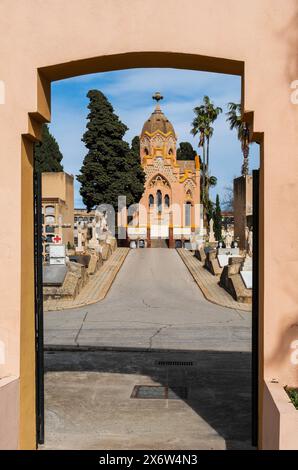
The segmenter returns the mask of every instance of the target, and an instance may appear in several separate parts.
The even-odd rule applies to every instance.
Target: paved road
[[[45,313],[45,344],[61,346],[92,346],[102,348],[116,347],[125,348],[238,351],[250,351],[250,327],[251,317],[249,313],[221,307],[206,301],[184,264],[175,250],[161,249],[147,249],[131,250],[110,291],[104,300],[96,304],[76,309]]]
[[[86,308],[45,313],[46,343],[56,347],[57,351],[47,351],[45,357],[46,449],[238,449],[250,449],[250,314],[217,306],[205,300],[199,289],[176,251],[163,249],[131,250],[105,300]],[[187,388],[187,396],[175,400],[130,398],[135,385],[176,386]],[[96,351],[65,351],[63,346],[94,346]]]

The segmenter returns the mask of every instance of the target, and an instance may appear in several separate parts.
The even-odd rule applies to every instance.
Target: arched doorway
[[[280,425],[276,404],[283,394],[282,384],[297,383],[296,365],[291,362],[291,345],[297,337],[295,310],[297,298],[295,262],[296,232],[296,208],[292,201],[297,200],[297,160],[295,152],[297,148],[297,107],[294,103],[296,73],[296,2],[275,2],[272,10],[272,0],[252,1],[249,9],[244,10],[237,0],[231,0],[229,12],[225,2],[218,2],[216,15],[207,3],[194,0],[185,3],[166,0],[161,4],[155,1],[144,11],[144,2],[128,2],[124,4],[90,1],[64,3],[64,18],[73,18],[73,23],[56,21],[61,14],[59,5],[46,0],[37,6],[35,0],[19,3],[18,8],[7,8],[7,2],[2,3],[10,20],[4,23],[1,32],[6,39],[0,45],[3,63],[9,63],[9,67],[3,70],[0,87],[6,91],[6,104],[1,96],[1,153],[4,163],[0,176],[3,193],[1,211],[6,214],[6,224],[15,229],[2,232],[3,258],[1,307],[2,315],[0,325],[6,354],[5,364],[1,364],[1,375],[11,377],[9,388],[0,386],[10,415],[9,422],[1,420],[1,434],[12,448],[35,448],[34,288],[33,237],[32,142],[40,136],[40,123],[50,119],[50,84],[52,80],[100,71],[137,67],[174,67],[237,74],[243,77],[242,104],[245,118],[251,125],[253,139],[261,143],[260,198],[260,254],[259,258],[260,368],[260,447],[273,449],[295,447],[295,443]],[[282,245],[282,256],[276,256],[280,251],[280,213],[287,242]],[[288,124],[283,130],[283,140],[277,131],[281,114]],[[198,41],[197,11],[204,20],[200,25],[200,40]],[[144,28],[144,14],[150,25],[150,35]],[[280,155],[286,155],[286,164],[281,164]],[[181,29],[181,17],[189,27]],[[163,28],[169,21],[171,11],[171,28]],[[272,21],[268,21],[268,11],[273,12]],[[264,158],[264,150],[270,157]],[[219,33],[210,35],[211,30]]]
[[[165,64],[169,65],[169,63],[176,67],[188,62],[190,58],[189,56],[185,62],[186,56],[178,54],[164,54],[156,53],[154,54],[150,53],[143,56],[138,54],[125,54],[127,66],[141,66],[150,58],[150,63],[159,62],[161,56],[165,60]],[[50,80],[55,80],[54,76],[61,78],[64,76],[70,76],[70,72],[69,68],[66,64],[63,74],[63,66],[58,67],[59,72],[56,76],[52,67],[38,71],[41,78],[38,83],[39,93],[41,97],[40,105],[43,106],[48,107],[47,112],[49,112],[49,103],[47,98],[49,93]],[[109,70],[113,62],[115,69],[119,57],[110,57],[109,60],[111,60],[110,65],[104,64],[106,65],[100,64],[103,58],[98,58],[98,65],[94,61],[93,64],[94,70],[99,71]],[[26,137],[23,137],[25,143],[24,148],[26,151],[27,159],[32,162],[32,146]],[[29,119],[32,124],[32,128],[36,131],[40,126],[42,121],[38,121],[37,116],[30,112]],[[154,198],[158,204],[162,207],[166,194],[162,194],[158,188],[156,194],[154,194]],[[80,65],[78,64],[77,75],[85,73],[85,67],[88,62],[83,61]],[[237,70],[239,74],[243,76],[243,64],[239,62],[235,68],[235,64],[233,64],[232,69],[233,71]],[[28,168],[29,174],[32,170],[32,163],[30,163],[30,168]],[[245,117],[251,121],[251,114]],[[35,133],[34,137],[38,138],[38,133]],[[31,329],[34,326],[31,320]],[[228,60],[227,64],[231,65]],[[124,57],[121,57],[122,62]],[[25,349],[28,348],[26,344]]]

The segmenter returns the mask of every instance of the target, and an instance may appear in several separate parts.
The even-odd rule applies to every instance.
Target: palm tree
[[[203,104],[193,109],[196,115],[192,123],[191,133],[195,136],[199,133],[200,137],[198,146],[203,148],[203,187],[202,198],[203,202],[209,198],[209,184],[208,177],[209,173],[210,145],[210,140],[214,132],[214,128],[210,125],[214,123],[218,116],[222,112],[222,108],[214,106],[209,97],[206,94],[203,99]],[[206,144],[206,150],[205,147],[205,142]]]
[[[205,142],[205,136],[206,120],[202,107],[198,107],[193,110],[196,114],[196,117],[193,119],[191,132],[195,137],[199,132],[199,141],[198,146],[202,148],[203,153],[202,170],[202,201],[204,205],[205,199],[205,187],[206,165]]]
[[[208,187],[215,187],[217,183],[217,177],[213,176],[209,176],[209,174],[206,179],[207,179],[206,184],[208,184]]]
[[[241,146],[243,157],[243,161],[241,171],[242,176],[248,175],[249,171],[249,128],[247,123],[242,121],[241,116],[241,104],[231,102],[228,103],[227,122],[229,121],[230,129],[236,129],[237,131],[238,140],[241,142]]]
[[[217,177],[210,175],[205,175],[205,178],[203,178],[204,173],[202,172],[200,180],[201,191],[202,193],[204,192],[204,188],[203,184],[205,184],[205,192],[206,194],[206,190],[207,184],[209,188],[215,187],[217,184]],[[201,164],[201,168],[203,171],[203,164],[202,166]]]
[[[221,107],[215,107],[208,96],[204,96],[204,104],[206,112],[208,123],[208,128],[206,129],[207,149],[207,171],[209,171],[209,144],[210,140],[213,135],[214,131],[214,128],[210,125],[215,122],[219,114],[223,112]]]

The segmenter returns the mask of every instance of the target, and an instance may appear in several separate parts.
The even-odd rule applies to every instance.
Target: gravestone
[[[75,262],[69,262],[68,267],[70,272],[74,273],[78,278],[79,280],[79,289],[85,285],[88,281],[88,276],[89,278],[88,272],[85,266],[79,263]]]
[[[203,263],[205,263],[207,248],[206,248],[202,245],[199,246],[199,247],[195,252],[194,256],[198,259]]]
[[[242,271],[252,271],[253,265],[252,257],[248,256],[246,256],[244,262],[242,266]]]
[[[228,265],[229,257],[229,255],[225,254],[218,254],[217,257],[220,267],[224,267],[224,266]]]
[[[102,243],[101,244],[101,249],[102,259],[105,261],[110,257],[111,253],[111,249],[110,245],[109,245],[104,242]]]
[[[241,255],[240,254],[240,251],[238,247],[230,248],[224,248],[220,247],[216,249],[218,250],[217,251],[218,255],[237,256]]]
[[[44,300],[53,299],[74,299],[79,292],[80,288],[80,280],[79,276],[75,273],[67,271],[62,284],[50,284],[44,285],[43,290]],[[60,268],[60,266],[52,266],[56,268]]]
[[[116,250],[117,246],[117,242],[116,238],[112,237],[109,236],[106,241],[106,243],[110,245],[112,253],[113,252]]]
[[[69,256],[69,260],[72,262],[80,263],[81,264],[86,267],[87,269],[90,261],[90,255],[86,255],[80,254],[82,255]]]
[[[217,276],[221,274],[222,270],[222,268],[219,264],[219,262],[217,258],[217,250],[215,249],[210,249],[206,254],[205,264],[204,265],[207,270],[212,274]]]
[[[80,289],[80,285],[79,278],[76,274],[72,272],[68,272],[66,276],[62,287],[63,291],[62,296],[66,299],[74,299],[78,294]]]
[[[88,267],[88,273],[90,274],[94,274],[98,269],[101,263],[100,264],[101,257],[94,253],[94,254],[91,255],[90,260]]]
[[[61,286],[63,283],[68,270],[66,265],[43,265],[43,285],[46,286]]]
[[[49,259],[50,265],[65,265],[66,263],[66,254],[65,245],[61,244],[52,244],[54,245],[49,245]]]
[[[252,289],[253,271],[252,273],[253,265],[253,259],[251,256],[247,255],[242,265],[240,273],[244,283],[245,283],[245,285],[248,289]]]
[[[224,288],[228,292],[232,295],[235,300],[242,303],[252,303],[252,289],[248,288],[241,274],[241,267],[243,262],[243,258],[235,256],[229,258],[229,264],[224,267],[220,279],[220,286]]]
[[[252,271],[240,271],[240,274],[243,280],[246,287],[246,288],[251,289],[252,289]]]

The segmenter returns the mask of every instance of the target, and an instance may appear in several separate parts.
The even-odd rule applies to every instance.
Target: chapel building
[[[145,189],[140,203],[147,211],[147,230],[146,237],[148,246],[167,246],[173,248],[181,245],[199,231],[200,217],[200,161],[197,155],[194,160],[177,160],[176,153],[177,137],[173,126],[161,109],[159,102],[163,98],[158,92],[152,97],[157,103],[153,112],[143,125],[140,137],[140,158],[145,174]],[[140,213],[140,226],[142,221],[142,217]],[[157,245],[158,241],[162,243]]]

